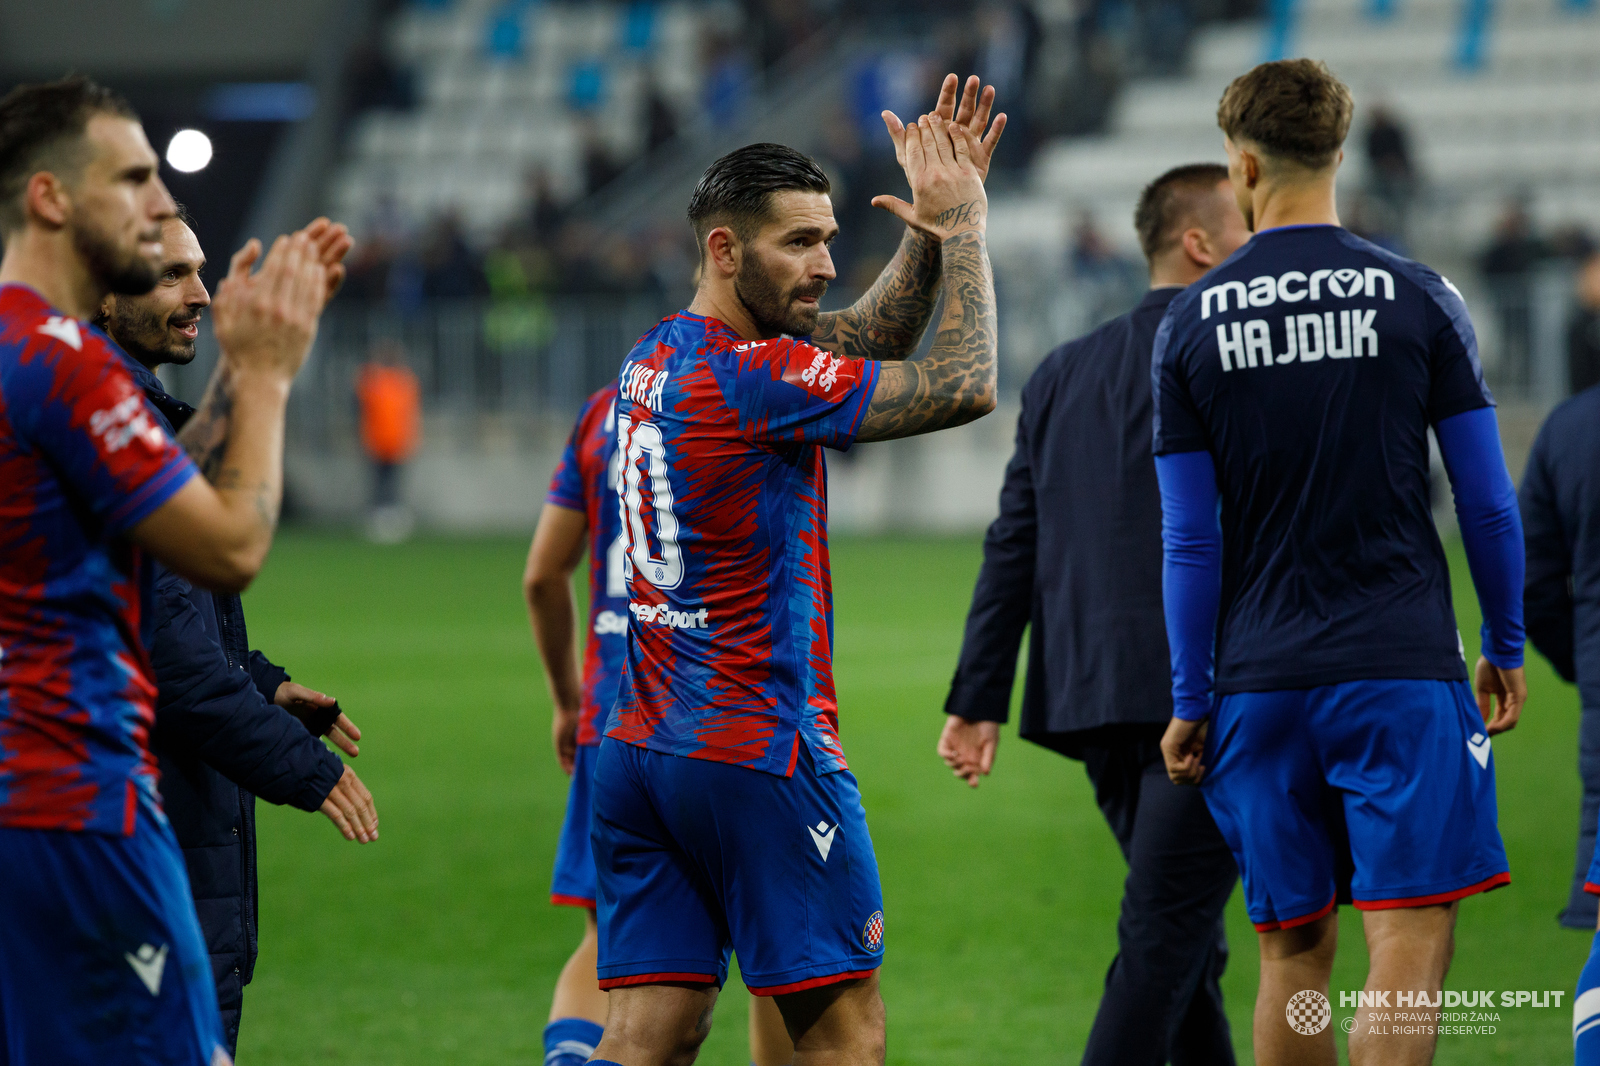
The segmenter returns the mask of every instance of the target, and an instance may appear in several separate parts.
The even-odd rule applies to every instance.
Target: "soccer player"
[[[287,672],[250,648],[242,602],[237,594],[208,592],[157,564],[152,567],[151,638],[147,646],[158,692],[150,747],[159,765],[163,808],[181,848],[211,964],[228,1048],[236,1048],[245,986],[253,976],[258,940],[255,797],[325,814],[348,840],[376,840],[376,811],[371,796],[354,771],[315,738],[325,734],[354,758],[360,733],[330,697],[290,680]],[[144,295],[108,295],[96,322],[123,350],[134,378],[169,432],[182,428],[195,409],[167,393],[153,370],[163,363],[183,365],[193,361],[199,324],[211,298],[200,276],[206,260],[186,213],[163,221],[157,285]],[[344,228],[320,220],[307,230],[318,238],[319,257],[335,269],[351,242]]]
[[[7,1066],[140,1062],[200,1066],[227,1064],[215,993],[178,846],[160,808],[148,738],[156,695],[144,643],[149,553],[198,584],[231,591],[243,588],[258,570],[271,543],[281,492],[283,416],[289,385],[308,352],[328,289],[328,274],[308,233],[280,238],[253,275],[261,249],[254,241],[238,254],[213,306],[223,363],[187,438],[208,477],[161,426],[108,337],[87,323],[108,293],[140,294],[156,284],[162,222],[175,212],[138,119],[124,101],[85,78],[19,87],[0,100],[0,590],[0,935],[0,1047]]]
[[[580,1066],[599,1044],[606,1017],[608,995],[596,982],[595,870],[590,841],[590,814],[593,772],[603,716],[613,706],[625,655],[628,609],[622,562],[616,479],[616,385],[615,381],[594,393],[582,407],[558,466],[530,548],[522,587],[555,709],[552,738],[558,762],[571,779],[565,818],[558,846],[551,892],[552,904],[585,908],[585,934],[559,977],[544,1038],[547,1066]],[[751,999],[751,1055],[754,1066],[785,1066],[793,1060],[793,1049],[781,1019],[769,1000]],[[589,564],[587,633],[580,672],[574,645],[576,611],[570,578],[587,550]]]
[[[1448,967],[1458,900],[1510,882],[1498,828],[1490,737],[1514,726],[1524,702],[1521,525],[1466,307],[1448,282],[1426,267],[1386,252],[1339,227],[1333,186],[1353,108],[1348,89],[1320,62],[1301,59],[1262,64],[1229,85],[1217,111],[1237,201],[1255,235],[1243,248],[1172,302],[1158,331],[1154,357],[1154,443],[1165,525],[1164,604],[1172,660],[1174,715],[1161,745],[1173,780],[1198,783],[1241,868],[1249,915],[1260,933],[1261,979],[1254,1021],[1255,1054],[1260,1064],[1336,1062],[1326,994],[1334,952],[1340,863],[1354,861],[1349,893],[1362,915],[1371,962],[1366,988],[1394,993],[1439,990]],[[1475,708],[1452,606],[1448,567],[1430,515],[1428,429],[1432,427],[1444,458],[1484,622]],[[1435,1040],[1428,1025],[1411,1034],[1371,1032],[1360,1009],[1348,1046],[1354,1064],[1430,1062]]]
[[[1170,301],[1249,239],[1223,165],[1193,164],[1172,169],[1149,183],[1133,218],[1149,268],[1151,289],[1136,308],[1048,354],[1024,386],[1014,452],[1000,496],[1000,515],[989,528],[938,750],[955,774],[974,786],[992,769],[1001,724],[1007,720],[1023,630],[1031,632],[1020,728],[1021,736],[1081,762],[1128,865],[1114,958],[1083,1056],[1085,1066],[1161,1066],[1172,1059],[1189,1066],[1235,1062],[1220,982],[1228,957],[1220,917],[1237,880],[1236,865],[1198,790],[1169,782],[1159,744],[1172,710],[1161,594],[1160,502],[1151,450],[1151,356],[1156,330]]]
[[[800,1064],[881,1064],[885,1051],[884,1013],[877,982],[885,931],[881,892],[860,794],[841,749],[831,669],[832,619],[822,447],[911,435],[972,421],[995,405],[995,301],[985,245],[986,202],[982,180],[998,129],[979,139],[988,108],[936,113],[905,128],[885,114],[913,192],[913,203],[877,197],[912,229],[869,294],[846,311],[819,315],[818,303],[834,273],[827,246],[836,234],[827,178],[811,159],[778,144],[755,144],[733,151],[707,168],[689,204],[704,271],[694,302],[644,336],[622,365],[617,413],[623,551],[630,618],[625,670],[596,766],[593,835],[599,894],[598,973],[612,1000],[596,1062],[641,1066],[693,1061],[733,949],[753,994],[776,997]],[[910,361],[939,294],[947,301],[934,343],[924,358]]]

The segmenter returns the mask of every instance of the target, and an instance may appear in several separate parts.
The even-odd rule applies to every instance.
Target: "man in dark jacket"
[[[1593,930],[1597,921],[1597,899],[1583,890],[1594,848],[1600,808],[1600,476],[1600,386],[1586,388],[1554,409],[1539,432],[1525,468],[1519,493],[1526,552],[1524,613],[1527,636],[1566,681],[1577,683],[1582,708],[1579,761],[1583,792],[1576,862],[1568,905],[1559,916],[1563,926]]]
[[[153,603],[154,635],[149,649],[158,687],[156,722],[149,744],[159,759],[163,805],[183,852],[201,926],[210,954],[230,1053],[236,1051],[243,987],[252,978],[258,931],[254,798],[326,813],[349,839],[375,840],[377,821],[369,793],[351,769],[316,738],[325,734],[352,757],[360,734],[332,698],[290,681],[289,674],[249,647],[240,597],[198,589],[165,568],[156,565]],[[122,348],[140,385],[174,434],[188,419],[194,408],[166,393],[152,369],[159,364],[192,361],[199,319],[210,298],[199,276],[205,261],[185,215],[163,224],[164,261],[158,287],[142,297],[109,296],[98,322]],[[343,238],[324,229],[324,255],[340,256]]]
[[[1118,932],[1119,944],[1083,1062],[1124,1066],[1235,1062],[1219,984],[1227,953],[1220,916],[1236,879],[1235,864],[1198,791],[1169,782],[1158,744],[1172,712],[1170,671],[1162,605],[1161,507],[1152,452],[1151,358],[1156,329],[1171,298],[1249,239],[1222,165],[1200,164],[1170,170],[1144,190],[1134,220],[1150,269],[1152,289],[1133,311],[1050,353],[1025,386],[1015,448],[1001,495],[1001,513],[989,531],[938,752],[973,787],[992,767],[1000,723],[1006,722],[1022,631],[1031,626],[1020,732],[1022,737],[1084,762],[1099,804],[1130,864]]]

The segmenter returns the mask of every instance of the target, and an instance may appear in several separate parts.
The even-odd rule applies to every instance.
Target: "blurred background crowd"
[[[1214,107],[1225,83],[1263,58],[1304,54],[1323,58],[1355,91],[1358,111],[1341,180],[1341,214],[1352,231],[1441,269],[1468,295],[1515,463],[1518,404],[1529,421],[1600,373],[1600,14],[1593,0],[942,0],[278,0],[131,0],[84,21],[67,6],[0,1],[0,82],[88,71],[131,96],[215,265],[248,236],[282,232],[321,212],[349,222],[358,239],[348,284],[326,320],[316,360],[296,392],[291,420],[291,493],[313,516],[338,516],[351,496],[363,407],[352,400],[363,365],[403,365],[416,379],[419,463],[435,460],[432,521],[470,525],[520,522],[537,503],[534,480],[583,397],[609,377],[635,338],[691,297],[696,248],[682,214],[696,177],[717,155],[751,140],[780,140],[813,153],[832,177],[840,233],[830,307],[861,293],[893,252],[901,224],[869,206],[872,195],[906,191],[878,113],[913,117],[929,107],[945,72],[976,73],[995,87],[1010,122],[990,180],[990,240],[1002,310],[1002,391],[1010,398],[1049,349],[1132,305],[1146,283],[1129,219],[1139,187],[1170,165],[1223,158]],[[198,395],[211,365],[207,356],[168,374],[180,395]],[[993,504],[982,478],[965,517],[973,522]],[[199,131],[204,152],[178,152],[180,130]],[[517,492],[494,490],[517,470]]]

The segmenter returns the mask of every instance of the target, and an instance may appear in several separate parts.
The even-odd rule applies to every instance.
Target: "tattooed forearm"
[[[929,432],[973,421],[994,409],[996,398],[997,343],[995,299],[984,234],[974,228],[947,239],[942,248],[945,306],[933,347],[923,358],[881,367],[876,390],[857,440],[882,440]]]
[[[821,314],[811,343],[844,356],[885,361],[903,360],[916,350],[931,316],[938,293],[940,278],[940,242],[915,229],[908,229],[896,254],[868,292],[847,310]]]
[[[228,445],[234,402],[232,372],[226,360],[221,360],[209,384],[201,405],[179,434],[178,440],[206,478],[219,488],[223,487],[219,482],[222,461]]]

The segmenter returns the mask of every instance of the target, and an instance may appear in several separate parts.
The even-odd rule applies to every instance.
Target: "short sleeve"
[[[1427,297],[1427,325],[1431,339],[1428,420],[1434,424],[1467,411],[1495,405],[1492,395],[1484,380],[1474,329],[1467,309],[1458,291],[1445,279],[1431,272],[1420,279]]]
[[[880,364],[874,361],[839,357],[799,339],[780,339],[735,345],[731,350],[734,366],[731,401],[738,411],[741,430],[749,439],[764,444],[816,443],[839,449],[850,447],[865,418],[876,384]]]
[[[585,511],[584,487],[580,459],[580,436],[589,408],[587,403],[575,423],[552,479],[546,498],[547,503],[573,510]]]
[[[93,334],[85,333],[81,350],[73,350],[62,340],[36,346],[7,382],[7,409],[27,414],[12,419],[29,443],[61,473],[63,481],[112,535],[124,533],[161,507],[199,471],[172,437],[120,358]]]
[[[1169,306],[1156,334],[1152,356],[1153,418],[1153,452],[1157,455],[1208,450],[1208,439],[1194,403],[1183,368],[1181,336],[1175,328],[1177,317],[1174,311],[1184,303],[1181,299]]]

